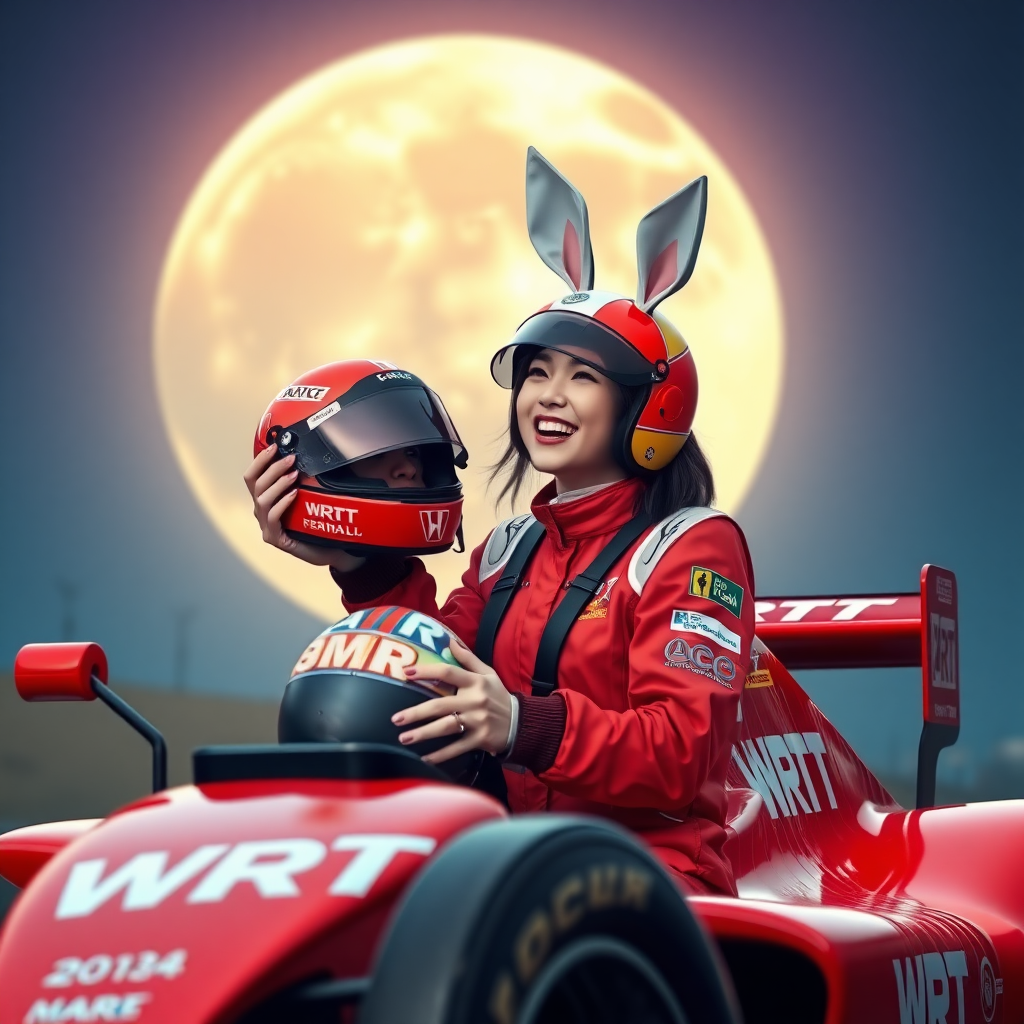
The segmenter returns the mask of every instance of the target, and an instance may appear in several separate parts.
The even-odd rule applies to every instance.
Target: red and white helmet
[[[325,365],[303,374],[279,393],[264,413],[254,438],[254,456],[276,442],[281,455],[296,454],[298,494],[282,519],[285,530],[298,540],[366,552],[379,549],[413,555],[446,551],[461,534],[462,488],[454,469],[467,466],[468,454],[439,397],[414,375],[384,361],[348,360]],[[425,486],[421,488],[389,488],[385,481],[359,477],[351,470],[352,463],[378,454],[414,447],[419,450]]]
[[[543,347],[567,353],[623,385],[645,387],[637,401],[625,413],[617,434],[615,456],[627,471],[639,476],[662,469],[678,454],[689,435],[696,409],[698,386],[693,356],[680,332],[654,308],[686,283],[693,271],[704,228],[707,199],[707,177],[698,178],[653,209],[641,221],[637,229],[638,288],[636,301],[612,292],[594,291],[594,265],[586,203],[577,189],[533,147],[528,148],[526,190],[528,228],[531,240],[542,260],[574,290],[544,307],[522,323],[514,336],[492,359],[491,374],[499,386],[512,388],[519,357]]]

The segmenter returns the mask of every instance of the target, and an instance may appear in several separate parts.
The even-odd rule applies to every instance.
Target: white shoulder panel
[[[628,580],[630,585],[638,595],[642,593],[643,586],[652,574],[658,562],[673,544],[692,527],[707,519],[725,514],[709,507],[691,507],[680,510],[658,523],[648,537],[635,551],[630,561],[628,569]]]
[[[479,568],[479,579],[481,583],[502,569],[508,561],[526,529],[536,520],[532,514],[528,513],[505,520],[495,527],[485,547]]]

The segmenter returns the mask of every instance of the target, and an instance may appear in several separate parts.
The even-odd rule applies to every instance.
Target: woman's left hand
[[[443,762],[472,750],[481,749],[493,754],[504,752],[508,740],[512,717],[512,697],[492,668],[486,665],[467,648],[453,638],[449,647],[460,666],[442,665],[408,666],[404,671],[410,680],[440,681],[456,687],[458,692],[454,696],[432,699],[391,716],[396,726],[408,726],[423,722],[427,723],[399,734],[399,739],[403,746],[446,736],[455,737],[453,742],[430,754],[424,755],[423,760],[435,764]]]

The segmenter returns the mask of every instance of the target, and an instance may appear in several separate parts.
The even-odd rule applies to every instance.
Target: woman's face
[[[545,349],[532,358],[516,403],[517,422],[532,465],[537,471],[554,475],[558,493],[622,479],[626,475],[612,455],[612,442],[621,412],[619,390],[611,380],[587,365],[561,352]]]

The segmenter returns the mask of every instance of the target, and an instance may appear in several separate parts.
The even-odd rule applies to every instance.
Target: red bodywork
[[[1024,845],[1024,800],[908,811],[899,807],[782,666],[922,664],[926,722],[946,730],[959,723],[955,579],[949,573],[926,566],[920,595],[759,600],[759,639],[741,703],[742,727],[730,774],[730,852],[741,898],[690,897],[689,904],[720,942],[731,967],[739,947],[755,953],[743,963],[775,964],[778,950],[788,950],[803,973],[759,971],[756,984],[786,988],[805,983],[808,969],[824,983],[828,1024],[869,1020],[874,1024],[986,1024],[1024,1021],[1024,879],[1018,865]],[[209,784],[174,789],[132,804],[104,820],[29,827],[0,837],[0,873],[25,888],[0,935],[0,1023],[12,1024],[70,1020],[140,1020],[149,1024],[225,1024],[276,991],[310,977],[358,977],[368,973],[381,932],[397,898],[434,850],[459,832],[504,813],[493,800],[470,790],[424,781],[290,781]]]

